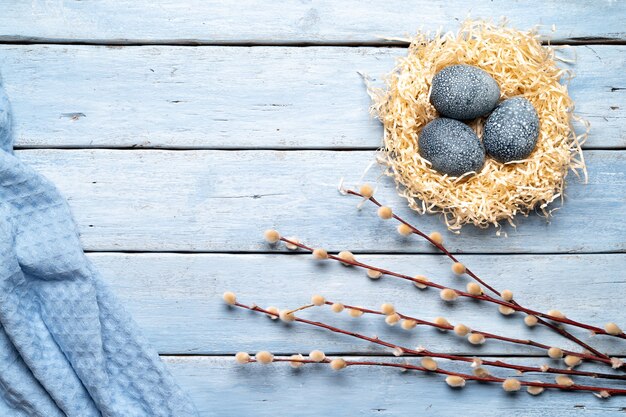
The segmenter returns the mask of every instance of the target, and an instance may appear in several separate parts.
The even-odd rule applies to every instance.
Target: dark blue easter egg
[[[539,120],[537,112],[533,105],[526,98],[516,97],[504,101],[494,110],[485,122],[483,137],[483,144],[487,155],[501,162],[506,162],[520,160],[529,156],[536,146],[539,133]]]
[[[468,65],[452,65],[441,70],[433,77],[430,98],[431,102],[441,116],[461,120],[469,120],[486,115],[495,108],[500,97],[500,90],[496,81],[484,70]]]
[[[418,140],[419,151],[420,155],[431,163],[433,169],[440,173],[452,176],[460,176],[471,171],[478,172],[484,164],[485,154],[484,149],[479,139],[473,130],[465,124],[457,120],[446,118],[437,118],[430,122],[421,130]]]

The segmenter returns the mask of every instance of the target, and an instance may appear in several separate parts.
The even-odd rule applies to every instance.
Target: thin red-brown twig
[[[531,346],[547,350],[552,347],[529,339],[522,339],[507,337],[471,328],[471,333],[475,333],[483,335],[485,338],[499,340],[516,344]],[[419,325],[423,325],[445,330],[454,330],[454,326],[452,325],[439,324],[422,319],[417,318],[413,316],[407,315],[396,311],[396,313],[400,318],[414,321]],[[611,360],[598,357],[592,354],[580,353],[567,350],[561,349],[564,355],[573,355],[585,359],[605,363],[611,365],[613,364]],[[380,311],[357,306],[342,304],[345,308],[362,311],[364,313],[384,316],[385,314]],[[326,300],[325,305],[333,305],[332,301]]]
[[[460,290],[448,287],[437,283],[433,281],[423,281],[410,276],[392,271],[354,260],[343,259],[336,255],[328,254],[328,259],[355,266],[380,272],[383,274],[418,283],[423,285],[440,289],[451,288],[459,297],[465,297],[488,302],[511,308],[511,309],[558,322],[568,324],[595,332],[605,334],[605,330],[594,326],[582,323],[563,317],[554,316],[527,308],[515,303],[509,302],[484,294],[480,295],[476,295]],[[314,249],[297,241],[280,236],[280,240],[308,251],[312,253]],[[617,337],[626,338],[626,336],[621,335]],[[597,356],[607,356],[601,354]]]
[[[451,376],[458,376],[466,380],[493,383],[501,383],[505,381],[505,378],[498,377],[489,375],[485,376],[480,376],[450,371],[444,369],[438,368],[434,370],[429,370],[421,366],[404,363],[400,363],[373,361],[357,361],[344,359],[346,366],[368,366],[389,367],[398,368],[404,370],[411,370],[429,373],[433,373]],[[576,391],[605,392],[609,395],[626,395],[626,389],[600,387],[574,384],[570,386],[561,385],[554,383],[548,383],[533,381],[518,380],[522,386],[528,386],[562,390],[567,391]],[[297,362],[305,364],[329,363],[332,361],[327,358],[321,361],[314,361],[309,359],[291,358],[278,358],[274,357],[272,362]],[[249,359],[250,363],[258,362],[254,359]]]
[[[547,314],[539,315],[534,314],[538,319],[538,323],[547,327],[579,345],[597,356],[605,359],[609,359],[609,357],[573,335],[564,329],[545,320],[546,319],[560,322],[593,331],[595,333],[618,337],[626,339],[626,335],[622,334],[618,335],[610,335],[603,329],[596,327],[587,325],[569,320],[569,322],[554,319],[556,318]],[[435,241],[428,235],[423,232],[394,213],[392,213],[393,218],[410,228],[412,232],[426,240],[438,249],[454,262],[459,262],[457,258],[444,246]],[[467,274],[476,281],[493,293],[499,297],[500,291],[489,285],[466,266],[465,266]],[[346,190],[346,193],[360,197],[370,201],[378,207],[383,205],[373,197],[367,198],[360,193],[353,190]],[[521,307],[521,305],[514,300],[510,303]]]
[[[303,323],[328,330],[337,333],[346,335],[393,349],[400,352],[418,356],[427,356],[440,358],[463,362],[474,362],[475,358],[460,356],[449,354],[434,352],[425,349],[419,350],[413,349],[395,344],[381,339],[377,337],[371,337],[355,332],[343,329],[321,322],[304,319],[299,317],[293,316],[294,321]],[[481,359],[483,365],[515,370],[522,373],[527,372],[532,372],[569,375],[618,380],[622,380],[626,379],[624,375],[609,374],[571,369],[554,368],[546,366],[542,367],[537,367],[518,365],[505,362],[498,360],[494,361]],[[278,317],[280,315],[255,305],[251,306],[236,302],[232,305],[245,309],[266,314],[270,316]]]

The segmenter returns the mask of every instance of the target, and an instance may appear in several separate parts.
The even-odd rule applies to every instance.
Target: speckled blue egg
[[[433,78],[432,82],[430,100],[441,116],[461,120],[469,120],[486,115],[495,108],[500,97],[500,90],[496,81],[485,71],[476,67],[468,65],[453,65],[440,70]]]
[[[488,118],[484,127],[483,142],[487,155],[503,163],[523,159],[529,156],[536,146],[539,133],[539,120],[537,112],[533,105],[526,98],[518,97],[503,101]]]
[[[478,172],[484,164],[485,154],[484,149],[478,137],[472,129],[460,121],[448,118],[437,118],[427,124],[419,134],[418,143],[420,155],[432,164],[432,168],[441,173],[453,176],[460,176],[471,171]]]

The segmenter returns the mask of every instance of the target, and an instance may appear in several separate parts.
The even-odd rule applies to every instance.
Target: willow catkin
[[[429,357],[423,357],[421,361],[421,366],[430,371],[434,371],[438,369],[438,365],[436,361],[433,358]]]
[[[295,354],[290,357],[290,360],[291,358],[290,365],[291,367],[296,369],[302,367],[304,364],[304,362],[302,362],[305,358],[300,354]]]
[[[449,386],[457,388],[464,387],[466,382],[465,379],[459,376],[454,375],[450,375],[446,377],[445,381]]]

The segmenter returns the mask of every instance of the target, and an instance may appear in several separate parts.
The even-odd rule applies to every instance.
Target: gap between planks
[[[224,359],[228,360],[232,359],[237,352],[223,353],[211,353],[203,354],[159,352],[158,356],[164,359],[183,359],[187,358],[192,359],[196,358],[200,359],[203,358]],[[474,357],[479,356],[482,358],[520,358],[529,359],[544,358],[549,361],[548,355],[534,354],[498,354],[486,352],[481,352],[479,355],[475,354],[459,353],[451,352],[448,354],[465,357]],[[383,355],[379,353],[374,353],[353,351],[349,352],[336,352],[328,351],[324,353],[329,356],[356,357],[361,357],[385,359],[393,358],[398,359],[394,354]],[[271,352],[276,356],[290,356],[296,354],[303,354],[307,352],[286,351],[284,352]],[[424,357],[415,355],[405,354],[401,358],[412,359],[418,359]],[[626,356],[616,355],[612,357],[616,357],[622,359],[626,358]]]
[[[310,41],[306,42],[296,41],[257,42],[241,41],[211,41],[166,39],[162,40],[135,40],[113,39],[102,40],[39,38],[28,38],[0,39],[0,45],[87,45],[120,47],[127,46],[184,46],[189,47],[212,46],[241,47],[366,47],[407,48],[410,42],[402,41],[359,41],[355,42],[343,41]],[[626,45],[626,40],[617,38],[595,37],[580,37],[553,41],[542,41],[543,45],[561,46],[566,45],[574,46],[587,45]]]
[[[210,254],[213,255],[274,255],[297,256],[311,256],[309,252],[302,251],[294,252],[286,250],[246,251],[219,251],[200,250],[192,251],[170,250],[123,250],[115,249],[105,250],[84,250],[85,253],[92,254],[104,254],[137,255],[148,254],[152,255],[165,254],[196,255]],[[562,252],[553,251],[537,252],[471,252],[455,251],[450,248],[450,253],[469,256],[501,256],[503,257],[525,255],[550,256],[593,255],[616,255],[626,253],[626,250],[602,251]],[[367,251],[351,250],[354,254],[363,256],[374,255],[397,255],[401,256],[405,255],[436,256],[445,257],[445,255],[439,252],[425,252],[417,250],[404,252],[390,251]]]
[[[115,147],[92,145],[88,147],[84,146],[45,146],[31,145],[27,146],[21,145],[16,145],[13,150],[48,150],[71,151],[79,150],[128,151],[178,151],[182,152],[189,151],[274,151],[286,152],[315,151],[350,152],[373,151],[377,151],[381,149],[380,147],[364,147],[360,148],[342,147],[332,147],[328,146],[320,147],[310,147],[300,146],[291,148],[269,147],[200,147],[168,146],[158,146],[150,145],[150,147],[141,145]],[[626,146],[608,147],[583,145],[583,151],[589,150],[602,151],[626,151]]]

